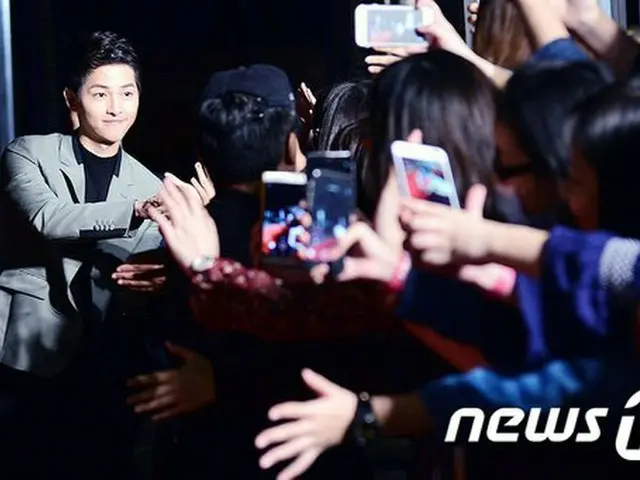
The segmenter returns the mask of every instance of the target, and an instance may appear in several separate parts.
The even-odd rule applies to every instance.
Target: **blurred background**
[[[150,168],[160,173],[170,170],[177,174],[191,171],[193,163],[191,128],[193,109],[203,87],[213,71],[258,62],[273,63],[288,72],[294,86],[304,81],[316,91],[335,82],[367,75],[362,61],[366,53],[356,47],[353,40],[353,10],[358,3],[376,3],[354,0],[325,0],[314,2],[299,0],[184,0],[177,2],[150,0],[0,0],[0,73],[7,73],[3,65],[13,65],[13,87],[6,76],[0,82],[0,149],[10,140],[8,130],[17,135],[69,130],[67,111],[61,96],[66,54],[78,36],[100,29],[112,30],[129,38],[138,51],[142,66],[142,98],[139,119],[125,140],[126,148]],[[463,34],[467,0],[440,0],[441,9]],[[603,0],[606,8],[637,18],[638,0]],[[406,3],[414,0],[381,0],[377,3]],[[9,115],[12,100],[14,115]]]
[[[324,0],[320,2],[293,0],[185,0],[178,2],[163,2],[156,0],[0,0],[10,5],[15,123],[15,135],[69,130],[67,113],[61,96],[66,53],[80,35],[99,29],[116,31],[131,40],[139,54],[142,66],[142,97],[139,119],[125,141],[128,150],[156,172],[190,170],[193,164],[190,119],[201,90],[213,71],[257,62],[272,63],[286,70],[295,85],[303,80],[315,90],[337,81],[366,74],[362,61],[363,55],[353,42],[353,10],[359,2],[355,0]],[[447,14],[462,28],[464,19],[462,0],[447,0],[442,2]]]

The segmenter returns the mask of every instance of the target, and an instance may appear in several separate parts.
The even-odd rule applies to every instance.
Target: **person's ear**
[[[76,112],[77,110],[77,97],[75,93],[71,89],[67,88],[66,87],[63,91],[63,96],[65,100],[65,102],[67,106],[71,112]]]
[[[306,158],[302,152],[299,141],[296,134],[293,132],[289,134],[285,151],[284,163],[287,168],[296,171],[302,171],[306,166]]]

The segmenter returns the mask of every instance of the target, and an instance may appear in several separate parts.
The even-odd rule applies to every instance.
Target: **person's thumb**
[[[319,374],[310,369],[304,369],[302,372],[302,376],[304,381],[309,388],[319,395],[323,396],[329,394],[333,392],[340,387],[338,386]]]
[[[486,201],[487,195],[487,189],[484,185],[476,184],[471,186],[467,193],[466,197],[465,206],[465,210],[470,213],[477,217],[482,218]]]
[[[423,143],[423,134],[421,130],[419,129],[414,129],[409,135],[406,140],[406,141],[410,143],[421,144]]]

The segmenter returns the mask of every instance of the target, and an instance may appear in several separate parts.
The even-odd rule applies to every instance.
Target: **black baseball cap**
[[[276,107],[295,108],[295,98],[291,84],[285,72],[277,67],[265,64],[257,64],[252,66],[217,72],[213,74],[204,90],[201,101],[203,103],[208,100],[219,97],[227,93],[242,93],[260,98],[268,107]]]

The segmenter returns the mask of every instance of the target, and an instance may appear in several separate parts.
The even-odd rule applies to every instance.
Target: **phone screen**
[[[312,172],[309,182],[309,204],[312,218],[311,239],[307,253],[310,258],[322,259],[323,255],[336,246],[337,240],[344,235],[349,225],[349,218],[355,207],[355,191],[351,176],[344,173],[339,173],[327,170],[317,169]]]
[[[402,158],[408,190],[408,194],[412,197],[451,206],[458,202],[452,202],[452,198],[457,198],[457,193],[452,182],[447,181],[442,167],[439,162],[409,158]]]
[[[264,209],[262,227],[262,251],[263,259],[268,262],[294,261],[297,257],[297,252],[304,246],[300,241],[301,234],[304,233],[304,227],[298,222],[305,210],[299,204],[305,199],[306,191],[306,186],[280,183],[264,183]]]
[[[368,13],[367,23],[368,39],[368,43],[372,45],[389,44],[404,44],[423,43],[424,39],[417,34],[416,30],[422,23],[422,12],[418,10],[399,10],[371,9]]]

